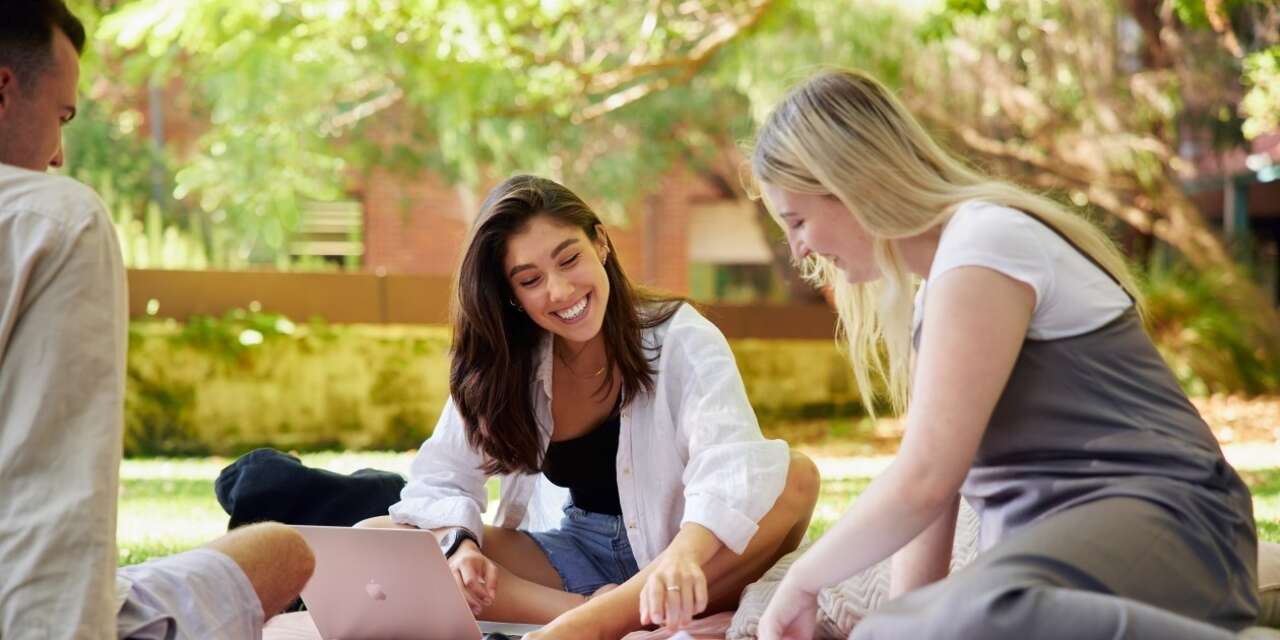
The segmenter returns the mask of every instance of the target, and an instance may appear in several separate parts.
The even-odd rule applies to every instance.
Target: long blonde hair
[[[864,284],[850,284],[829,260],[814,256],[803,267],[806,276],[818,286],[831,286],[860,396],[874,418],[874,376],[881,379],[892,408],[901,415],[909,400],[911,337],[915,282],[891,240],[916,235],[946,222],[959,206],[968,201],[979,200],[1024,211],[1056,229],[1111,274],[1136,301],[1141,301],[1136,283],[1122,255],[1105,233],[1091,222],[1047,198],[983,174],[956,159],[938,145],[892,93],[869,75],[854,71],[824,71],[795,87],[769,115],[755,142],[751,165],[756,186],[767,183],[791,192],[838,197],[873,238],[873,258],[883,278]]]

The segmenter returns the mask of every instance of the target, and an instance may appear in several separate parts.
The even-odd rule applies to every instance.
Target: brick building
[[[612,240],[629,275],[637,282],[673,292],[708,299],[766,297],[773,286],[764,275],[770,272],[771,256],[752,203],[726,197],[719,189],[687,171],[674,170],[663,177],[656,189],[628,207],[626,223],[608,226]],[[449,276],[456,268],[467,229],[483,198],[484,188],[475,192],[448,184],[427,173],[416,179],[375,168],[352,190],[363,210],[364,269],[394,273]]]

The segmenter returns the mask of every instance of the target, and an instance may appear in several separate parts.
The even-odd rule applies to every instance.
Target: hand
[[[760,640],[812,640],[815,631],[817,612],[817,594],[806,590],[794,582],[784,578],[771,600],[758,626],[758,636]]]
[[[448,561],[456,582],[473,614],[478,616],[482,610],[492,605],[496,596],[498,574],[497,565],[483,555],[475,543],[467,539],[458,549]]]
[[[656,559],[654,569],[647,579],[640,595],[640,614],[642,625],[659,624],[674,632],[691,623],[693,616],[703,612],[708,607],[708,591],[705,575],[700,564],[692,554],[679,552],[670,548]]]

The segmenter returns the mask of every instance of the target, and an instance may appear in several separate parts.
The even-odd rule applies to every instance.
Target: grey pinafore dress
[[[1215,638],[1250,625],[1256,616],[1256,535],[1250,492],[1224,457],[1212,433],[1180,389],[1132,307],[1107,325],[1085,334],[1053,340],[1025,340],[960,493],[980,515],[982,553],[974,564],[946,579],[891,602],[856,626],[853,638],[1071,638]]]

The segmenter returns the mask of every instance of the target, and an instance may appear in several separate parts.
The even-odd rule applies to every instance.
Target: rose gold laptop
[[[295,525],[313,550],[317,566],[301,595],[323,640],[481,640],[484,634],[499,633],[514,639],[536,630],[538,626],[491,623],[477,623],[456,585],[451,572],[434,536],[426,531],[400,529],[365,529]]]

